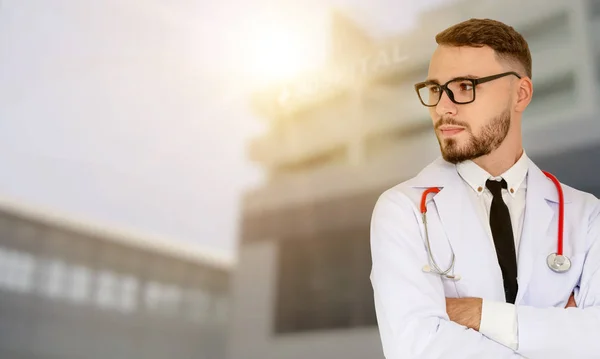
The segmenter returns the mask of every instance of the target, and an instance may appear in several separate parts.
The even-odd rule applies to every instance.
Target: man
[[[600,358],[600,203],[594,196],[563,185],[564,202],[564,237],[563,254],[571,260],[567,271],[552,270],[547,263],[549,253],[556,252],[560,201],[557,187],[527,156],[522,147],[521,122],[523,113],[532,99],[532,62],[527,42],[511,27],[493,20],[471,19],[451,27],[436,36],[437,48],[431,57],[427,81],[415,85],[420,101],[429,109],[442,155],[413,178],[384,192],[377,201],[371,221],[372,281],[378,325],[386,359],[417,358]],[[427,225],[422,221],[421,198],[427,188],[438,188],[440,193],[431,193],[425,202]]]

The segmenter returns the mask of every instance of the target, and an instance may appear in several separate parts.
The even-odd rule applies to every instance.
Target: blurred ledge
[[[226,270],[232,269],[235,265],[235,258],[222,252],[213,250],[197,244],[185,242],[174,238],[152,234],[142,231],[108,225],[95,221],[78,217],[74,215],[20,200],[3,195],[0,199],[0,211],[5,212],[23,219],[30,220],[72,231],[83,235],[108,241],[134,248],[148,250],[158,254],[170,256]]]

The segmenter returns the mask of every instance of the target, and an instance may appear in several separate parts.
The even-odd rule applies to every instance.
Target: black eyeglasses
[[[441,85],[431,81],[421,82],[414,85],[416,91],[422,104],[427,107],[436,107],[445,91],[451,101],[456,104],[466,104],[474,102],[476,93],[475,89],[477,85],[510,75],[514,75],[521,80],[521,76],[515,72],[506,72],[499,74],[481,78],[473,78],[461,77],[453,79]]]

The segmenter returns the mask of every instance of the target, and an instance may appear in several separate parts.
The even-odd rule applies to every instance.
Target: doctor
[[[442,157],[427,166],[415,177],[384,192],[377,201],[371,221],[372,282],[377,317],[384,353],[387,359],[420,358],[529,358],[533,359],[600,358],[600,203],[594,196],[553,181],[528,158],[522,146],[521,124],[523,113],[532,99],[532,61],[527,41],[511,27],[493,20],[471,19],[451,27],[436,36],[437,48],[431,58],[427,80],[415,85],[419,99],[429,110],[440,146]],[[423,193],[431,189],[422,204]],[[426,225],[422,219],[426,211]]]

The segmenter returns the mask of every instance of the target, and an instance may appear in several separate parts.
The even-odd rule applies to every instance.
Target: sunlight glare
[[[276,23],[262,22],[255,25],[252,30],[248,33],[245,45],[247,49],[247,71],[249,75],[256,83],[264,85],[271,84],[275,82],[290,80],[304,72],[312,70],[319,64],[320,58],[317,50],[319,45],[318,41],[312,40],[309,33],[301,28],[296,28],[282,22]]]

